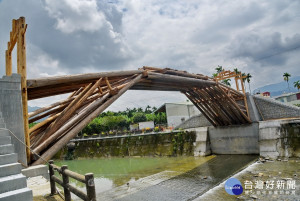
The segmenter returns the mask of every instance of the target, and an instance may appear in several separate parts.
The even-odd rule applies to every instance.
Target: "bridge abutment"
[[[27,165],[26,153],[26,149],[23,143],[25,143],[24,130],[23,111],[22,107],[21,86],[21,76],[17,74],[12,74],[12,76],[4,76],[0,81],[0,111],[2,112],[2,116],[6,124],[6,128],[12,131],[15,136],[19,139],[17,139],[13,136],[11,136],[12,142],[15,148],[15,151],[18,155],[18,159],[22,164]]]

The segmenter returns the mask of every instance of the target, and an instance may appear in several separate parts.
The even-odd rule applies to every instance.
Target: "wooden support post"
[[[87,173],[89,174],[85,174],[85,180],[87,193],[88,201],[96,201],[96,193],[95,188],[94,177],[92,173]]]
[[[7,76],[11,76],[12,74],[12,62],[11,51],[10,53],[7,49],[6,52],[6,74]]]
[[[49,172],[50,180],[51,194],[52,195],[56,194],[56,189],[55,182],[52,178],[53,175],[54,177],[54,171],[52,165],[53,164],[54,164],[53,160],[50,160],[49,163]]]
[[[65,201],[71,201],[71,193],[67,186],[68,186],[69,182],[69,176],[67,174],[66,175],[64,171],[68,169],[68,166],[67,165],[63,165],[61,168],[62,173],[62,177],[64,186],[64,191]]]
[[[25,37],[26,27],[25,18],[21,16],[18,20],[17,33],[18,33],[17,38],[17,71],[21,76],[21,85],[22,99],[23,113],[24,127],[25,141],[27,146],[26,150],[28,163],[30,163],[30,149],[27,147],[30,147],[29,129],[28,116],[27,85],[26,61],[26,42]]]

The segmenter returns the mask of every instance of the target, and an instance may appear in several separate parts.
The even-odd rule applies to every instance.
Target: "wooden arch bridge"
[[[6,53],[6,75],[11,75],[12,71],[11,53],[16,43],[17,45],[17,71],[21,76],[22,99],[24,122],[24,128],[26,143],[31,149],[27,149],[27,158],[30,164],[34,165],[41,164],[50,159],[64,146],[82,130],[85,126],[102,112],[129,89],[141,90],[178,91],[186,95],[189,100],[195,105],[210,122],[214,126],[224,126],[250,123],[246,98],[241,73],[237,74],[233,72],[225,71],[221,72],[218,77],[213,78],[199,74],[192,74],[185,71],[181,71],[165,68],[144,67],[137,70],[108,72],[49,77],[34,79],[26,79],[26,51],[25,34],[27,26],[25,23],[25,18],[22,17],[17,20],[13,20],[12,26],[12,30]],[[51,104],[28,114],[27,101],[66,93],[70,93],[67,99]],[[236,81],[237,90],[229,87],[217,81],[233,76]],[[29,129],[29,123],[36,122],[45,119]]]

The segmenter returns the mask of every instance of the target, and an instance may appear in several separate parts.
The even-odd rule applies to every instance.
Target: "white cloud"
[[[81,31],[93,32],[98,30],[106,24],[107,22],[103,13],[103,12],[99,11],[96,0],[45,0],[45,7],[48,12],[50,17],[57,19],[56,28],[63,32],[68,34],[72,33],[76,31]]]
[[[27,30],[28,52],[28,73],[33,76],[81,73],[130,69],[136,69],[144,65],[148,66],[167,67],[186,70],[190,72],[211,75],[217,65],[232,69],[236,67],[247,73],[251,73],[253,77],[251,83],[253,89],[263,85],[281,81],[283,71],[289,72],[293,75],[300,75],[299,65],[300,60],[298,56],[300,48],[288,52],[287,49],[298,42],[300,31],[299,1],[283,1],[277,0],[271,1],[251,0],[247,1],[231,0],[214,1],[208,0],[192,0],[188,1],[170,0],[165,1],[155,0],[148,1],[136,0],[105,1],[95,0],[45,0],[41,3],[33,0],[22,1],[18,0],[2,0],[0,4],[0,30],[0,43],[0,63],[3,67],[3,54],[8,38],[11,19],[24,15],[29,25]],[[128,96],[127,102],[140,102],[137,100],[143,100],[141,96]],[[280,50],[284,53],[264,59],[256,60],[275,53]],[[116,108],[125,103],[117,102]],[[153,99],[159,101],[159,97]],[[29,50],[34,47],[35,51]],[[0,68],[1,73],[5,72]]]

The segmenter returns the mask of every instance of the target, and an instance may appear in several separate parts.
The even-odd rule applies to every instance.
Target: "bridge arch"
[[[197,107],[214,126],[224,126],[250,123],[246,108],[243,104],[244,94],[225,85],[218,82],[212,78],[199,74],[193,74],[181,71],[165,68],[144,67],[137,70],[129,71],[121,71],[60,76],[32,79],[27,80],[27,86],[28,100],[32,100],[71,92],[71,94],[67,99],[37,110],[28,114],[30,124],[45,117],[49,118],[37,124],[29,130],[31,145],[34,154],[41,154],[43,159],[48,160],[91,121],[96,117],[128,90],[132,89],[141,90],[178,91],[186,95],[189,100]],[[33,164],[39,164],[45,162],[41,159],[37,159]]]

